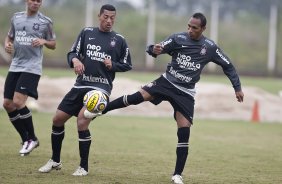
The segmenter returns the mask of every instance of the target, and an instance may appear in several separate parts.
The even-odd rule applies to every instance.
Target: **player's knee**
[[[12,102],[11,100],[11,103],[10,106],[11,104],[10,108],[21,109],[25,107],[26,105],[24,100],[16,98],[16,100],[15,98]]]
[[[142,96],[144,100],[144,101],[148,101],[153,100],[153,96],[146,91],[142,89],[139,91]]]
[[[89,122],[91,120],[78,120],[77,123],[77,127],[78,131],[83,131],[88,130]]]
[[[55,116],[54,114],[52,121],[53,119],[53,125],[59,127],[63,126],[67,120],[71,118],[72,116],[68,114],[61,110],[57,109],[56,114],[55,112]]]
[[[192,123],[190,122],[192,119],[190,120],[186,118],[183,114],[178,111],[175,111],[174,113],[174,117],[177,123],[178,128],[185,127],[191,127]]]
[[[3,107],[6,111],[10,112],[16,109],[16,108],[12,100],[10,100],[4,99],[3,106]]]
[[[63,119],[59,116],[56,116],[56,114],[53,118],[53,125],[57,127],[59,127],[64,126],[65,120]]]
[[[9,106],[9,104],[4,102],[3,101],[3,105],[2,103],[4,109],[7,110],[8,110]]]

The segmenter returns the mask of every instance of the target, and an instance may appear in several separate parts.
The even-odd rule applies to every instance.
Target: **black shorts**
[[[193,97],[190,95],[178,89],[162,76],[159,77],[159,78],[141,88],[144,90],[154,97],[154,99],[150,101],[152,103],[156,105],[157,105],[163,101],[167,101],[171,104],[174,109],[174,119],[176,111],[178,111],[184,115],[190,122],[191,123],[193,123],[194,107],[195,102]]]
[[[83,98],[86,93],[91,90],[93,90],[94,89],[84,88],[72,88],[64,97],[60,104],[59,103],[58,109],[70,115],[75,116],[77,117],[79,113],[83,106]]]
[[[8,75],[7,75],[4,87],[4,98],[12,100],[15,92],[18,92],[22,94],[27,95],[36,99],[38,99],[38,93],[37,89],[40,78],[40,75],[30,73],[22,72],[8,72]]]

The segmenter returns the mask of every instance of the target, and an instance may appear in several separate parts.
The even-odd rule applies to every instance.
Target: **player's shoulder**
[[[206,44],[207,45],[211,47],[217,47],[215,42],[212,40],[204,36],[203,35],[203,40]]]
[[[177,38],[186,39],[187,39],[188,35],[187,32],[176,32],[178,33],[174,33],[173,36]]]
[[[26,14],[26,12],[24,11],[20,11],[22,12],[18,12],[14,13],[13,18],[17,19],[25,16]]]
[[[95,30],[96,29],[98,28],[90,27],[84,27],[83,30],[85,32],[91,32]]]
[[[125,37],[121,34],[114,31],[112,31],[112,34],[116,36],[121,39],[125,39]]]
[[[187,33],[188,32],[176,32],[178,33],[174,33],[167,38],[165,42],[166,42],[166,44],[173,42],[177,44],[182,45],[188,42],[186,41],[189,41],[189,37]]]
[[[176,32],[178,33],[174,33],[170,36],[168,37],[171,39],[173,39],[177,42],[184,42],[188,40],[188,36],[187,32]]]
[[[96,30],[95,29],[94,27],[85,27],[83,28],[82,28],[81,32],[79,33],[83,35],[90,34],[94,34],[92,33]]]
[[[46,23],[53,23],[52,19],[49,17],[45,15],[40,12],[38,12],[38,18],[41,22]]]

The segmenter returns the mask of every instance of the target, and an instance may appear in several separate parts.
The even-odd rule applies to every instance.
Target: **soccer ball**
[[[99,113],[103,111],[106,108],[108,100],[106,95],[102,92],[97,90],[92,90],[88,92],[87,92],[84,97],[83,99],[83,103],[87,110],[91,113]]]

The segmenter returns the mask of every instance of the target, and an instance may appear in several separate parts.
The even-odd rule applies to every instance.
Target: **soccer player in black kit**
[[[184,169],[188,154],[188,149],[190,133],[190,128],[193,122],[195,89],[195,85],[200,79],[201,72],[207,63],[213,62],[221,66],[225,74],[230,80],[234,88],[236,97],[238,102],[243,102],[244,93],[242,91],[239,77],[235,69],[230,60],[214,42],[206,37],[202,34],[206,28],[206,17],[201,13],[196,13],[189,19],[188,26],[188,31],[180,33],[173,34],[163,41],[158,44],[148,46],[146,52],[155,58],[160,54],[169,54],[171,57],[171,61],[167,66],[166,72],[157,79],[143,87],[136,93],[129,95],[124,95],[109,103],[103,113],[104,114],[109,111],[131,105],[136,105],[145,101],[149,101],[156,105],[164,101],[169,101],[174,110],[174,118],[177,124],[178,129],[177,132],[178,142],[176,148],[176,163],[174,172],[171,179],[172,183],[179,184],[183,184],[183,179],[181,175]]]
[[[76,171],[72,174],[75,176],[83,176],[88,174],[88,159],[91,142],[91,135],[88,127],[92,119],[87,118],[83,115],[86,108],[83,105],[83,96],[89,91],[95,89],[101,91],[109,97],[110,96],[113,85],[112,83],[115,77],[115,72],[125,72],[132,69],[130,53],[126,42],[123,36],[112,30],[113,25],[116,17],[116,10],[114,6],[107,4],[101,7],[99,15],[99,27],[85,27],[80,33],[76,41],[67,55],[68,63],[75,73],[77,75],[76,82],[73,87],[65,96],[59,105],[55,115],[53,118],[53,123],[51,136],[52,150],[52,157],[45,165],[39,168],[39,172],[46,173],[54,169],[59,170],[62,166],[60,156],[62,144],[65,132],[64,124],[73,116],[77,116],[77,122],[79,142],[80,164]]]

